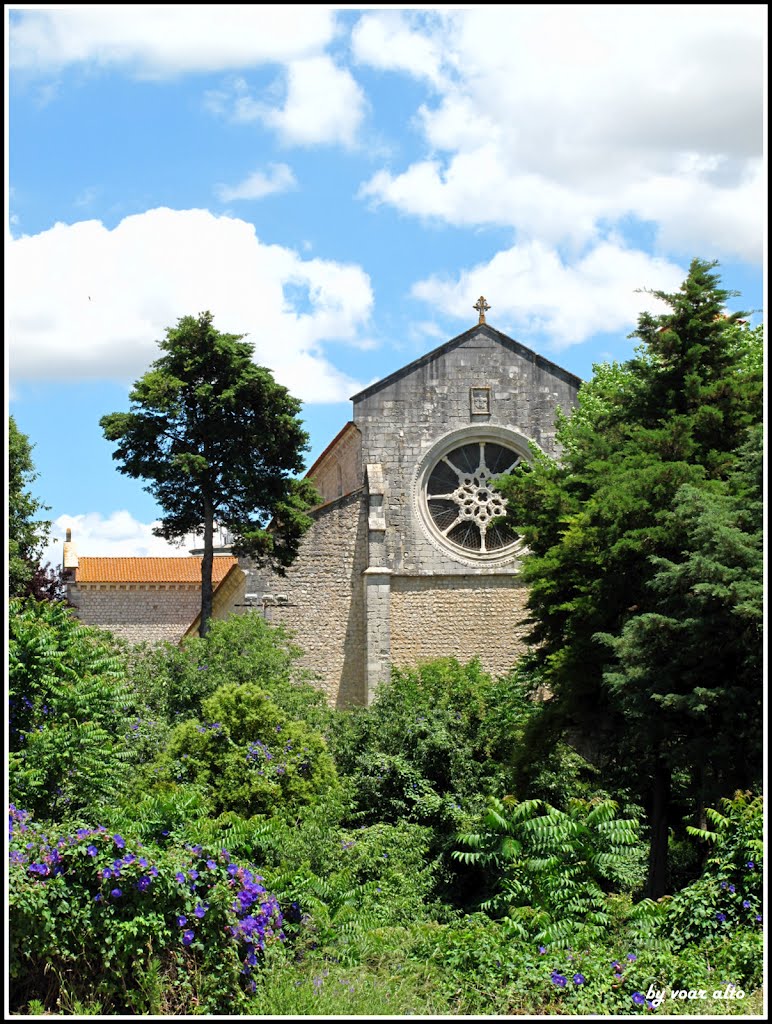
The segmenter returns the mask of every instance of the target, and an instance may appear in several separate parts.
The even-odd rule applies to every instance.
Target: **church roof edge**
[[[547,370],[578,388],[582,384],[582,379],[501,332],[487,323],[477,324],[410,363],[368,386],[351,397],[351,401],[355,403],[370,396],[385,387],[400,379],[479,333],[485,333],[533,362],[541,368]]]

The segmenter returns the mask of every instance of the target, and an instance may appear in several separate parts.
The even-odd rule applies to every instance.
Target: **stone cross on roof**
[[[486,321],[485,316],[485,312],[491,308],[483,296],[480,296],[477,303],[472,307],[479,311],[479,318],[478,323],[483,325]]]

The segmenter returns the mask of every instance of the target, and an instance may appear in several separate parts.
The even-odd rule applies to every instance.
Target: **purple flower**
[[[110,894],[113,898],[117,899],[122,896],[122,890],[119,888],[112,889]]]
[[[191,929],[187,929],[183,934],[182,939],[183,945],[188,946],[194,941],[195,935],[194,931]]]
[[[746,865],[748,869],[751,869],[751,871],[754,867],[754,863],[753,861],[749,861]]]
[[[585,976],[580,973],[576,973],[573,977],[573,982],[574,980],[575,985],[580,986],[585,984],[586,980]]]
[[[629,953],[627,956],[627,960],[631,962],[635,962],[637,960],[637,956],[633,953]]]
[[[645,1000],[644,995],[639,992],[634,992],[632,995],[632,999],[635,1004],[640,1006],[644,1004]]]
[[[180,927],[184,927],[187,922],[187,917],[183,915],[181,915],[177,918],[177,922]]]
[[[146,858],[142,857],[141,857],[138,862],[140,867],[145,868],[149,867],[148,866],[148,862]]]
[[[151,880],[148,876],[144,875],[138,879],[137,884],[137,888],[141,891],[145,891],[151,885]]]
[[[745,910],[750,909],[751,904],[748,900],[744,900],[742,904],[742,906]]]
[[[208,905],[198,905],[194,911],[195,916],[200,919],[203,918],[208,908]]]
[[[760,923],[762,922],[762,916],[761,914],[757,914],[755,918],[756,921]]]
[[[215,870],[216,868],[216,863],[213,859],[208,859],[206,863],[207,868],[211,870]]]
[[[733,894],[735,893],[736,889],[735,885],[729,885],[729,892]]]
[[[102,872],[102,877],[105,879],[112,877],[113,871],[109,868],[105,868]]]
[[[715,916],[716,916],[716,920],[721,923],[725,922],[726,921],[726,917],[725,913],[717,912]]]
[[[567,979],[562,975],[555,970],[552,971],[551,977],[552,983],[557,986],[561,988],[565,987],[567,983]]]
[[[541,945],[540,947],[539,945],[539,953],[543,955],[544,954],[546,954],[547,950],[545,946]]]
[[[195,870],[191,870],[189,873],[189,877],[193,880],[195,880],[199,877],[199,873]]]
[[[721,889],[726,889],[727,887],[727,883],[726,881],[722,881],[720,884]]]
[[[115,845],[122,850],[125,846],[125,841],[121,835],[117,834],[113,836],[113,838]]]
[[[96,847],[92,844],[87,847],[87,852],[89,856],[93,857],[97,855],[98,851]]]
[[[95,902],[101,902],[103,898],[101,893],[97,893],[94,897]]]
[[[180,872],[175,873],[175,878],[177,882],[181,883],[181,884],[185,882],[185,877],[184,873]]]

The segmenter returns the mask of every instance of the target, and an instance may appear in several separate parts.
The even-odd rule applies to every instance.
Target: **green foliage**
[[[64,605],[30,600],[12,602],[9,611],[9,693],[10,715],[9,744],[9,799],[42,817],[54,820],[86,810],[96,810],[112,801],[124,784],[127,753],[125,733],[128,729],[129,696],[123,659],[109,634],[81,625]]]
[[[729,942],[737,929],[760,930],[763,899],[763,802],[761,797],[739,792],[732,798],[722,800],[723,812],[709,808],[705,811],[712,830],[690,826],[686,829],[692,837],[710,844],[711,849],[701,878],[676,893],[667,903],[666,925],[676,944],[680,946],[707,938],[723,937]]]
[[[148,775],[156,787],[191,783],[206,795],[214,813],[231,810],[247,817],[256,814],[269,814],[280,808],[286,809],[309,803],[338,784],[335,767],[323,736],[300,721],[292,721],[259,685],[231,683],[222,685],[202,703],[203,718],[180,723],[172,730],[165,750],[150,767]]]
[[[521,715],[526,715],[524,695],[513,685],[500,687],[474,661],[463,667],[454,659],[438,659],[413,670],[394,670],[390,682],[380,687],[372,705],[366,712],[355,715],[346,750],[339,744],[335,751],[343,772],[356,777],[356,801],[363,821],[386,821],[409,820],[447,829],[460,820],[463,812],[479,805],[486,792],[499,790],[508,773],[507,759],[511,756]]]
[[[300,403],[274,380],[270,370],[253,364],[253,348],[240,337],[215,330],[211,312],[180,318],[175,328],[168,328],[160,346],[164,353],[130,391],[131,412],[105,415],[99,420],[106,439],[117,444],[113,458],[120,462],[120,473],[150,481],[146,486],[164,512],[157,534],[171,540],[203,529],[201,636],[205,636],[211,616],[213,533],[215,521],[234,536],[236,552],[265,560],[282,571],[294,559],[300,538],[311,522],[306,512],[317,498],[311,483],[294,477],[301,471],[309,440],[299,421]]]
[[[244,1005],[247,983],[264,945],[278,939],[282,920],[278,905],[251,871],[233,862],[225,850],[210,854],[200,846],[161,848],[134,842],[101,827],[45,833],[12,806],[9,883],[9,898],[11,1005],[17,1007],[43,992],[48,1010],[81,1000],[115,1013],[177,1013],[184,1007],[198,1006],[204,1012],[227,1012]]]
[[[29,593],[38,563],[50,529],[50,522],[35,519],[39,511],[46,511],[47,507],[29,493],[28,487],[37,477],[32,458],[32,447],[27,436],[19,431],[13,416],[8,417],[8,575],[9,597],[24,597]]]
[[[514,934],[563,947],[581,935],[584,941],[596,940],[610,925],[605,893],[611,888],[632,891],[642,882],[638,821],[617,818],[618,805],[612,800],[571,801],[566,812],[535,799],[519,802],[511,798],[491,798],[480,830],[458,836],[466,850],[454,852],[455,858],[487,869],[496,892],[482,907],[503,914]]]
[[[758,683],[763,671],[763,513],[762,509],[763,439],[760,425],[737,452],[736,463],[724,481],[715,481],[711,488],[683,485],[673,497],[670,524],[680,540],[680,551],[668,557],[651,555],[650,563],[654,572],[648,584],[652,609],[630,617],[617,637],[603,635],[617,661],[605,674],[606,683],[619,702],[624,704],[629,722],[643,729],[653,713],[669,735],[678,734],[680,763],[702,766],[702,788],[713,795],[720,786],[760,782],[762,739],[762,691]],[[715,763],[721,770],[720,780],[707,781]],[[738,736],[745,738],[738,758]]]

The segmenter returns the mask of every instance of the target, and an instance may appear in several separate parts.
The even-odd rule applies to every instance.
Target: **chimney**
[[[71,528],[67,528],[65,542],[63,548],[63,560],[62,565],[63,573],[66,578],[73,579],[79,563],[76,549],[72,539],[72,533]]]

